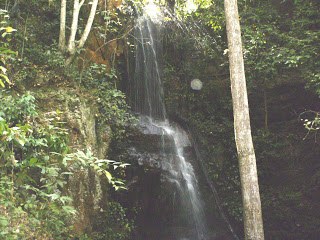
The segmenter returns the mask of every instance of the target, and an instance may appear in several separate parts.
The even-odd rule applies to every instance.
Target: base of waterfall
[[[137,219],[138,230],[139,234],[134,240],[203,240],[232,239],[226,232],[223,221],[219,218],[219,214],[214,206],[212,197],[201,194],[207,191],[204,179],[196,179],[201,170],[198,165],[195,152],[186,132],[177,124],[169,121],[157,121],[145,116],[140,116],[139,130],[131,140],[131,146],[127,148],[128,157],[132,163],[129,184],[128,198],[133,202],[138,202],[141,206],[141,211]]]

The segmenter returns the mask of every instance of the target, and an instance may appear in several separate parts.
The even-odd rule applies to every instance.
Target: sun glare
[[[159,6],[156,5],[153,1],[149,1],[149,2],[144,8],[144,12],[149,16],[152,21],[160,23],[163,18],[163,16]]]
[[[197,5],[194,1],[195,0],[187,0],[186,3],[186,9],[187,13],[191,13],[197,10],[198,6]]]

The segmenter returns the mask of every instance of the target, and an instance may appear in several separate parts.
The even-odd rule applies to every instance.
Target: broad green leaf
[[[5,227],[9,224],[9,223],[8,219],[2,216],[0,216],[0,226]]]
[[[33,165],[38,162],[38,159],[36,158],[32,158],[29,160],[29,164],[32,165]]]

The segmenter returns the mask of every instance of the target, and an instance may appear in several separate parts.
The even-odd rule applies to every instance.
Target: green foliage
[[[248,8],[242,13],[243,33],[244,38],[247,75],[252,84],[250,85],[267,88],[280,83],[278,78],[282,77],[285,81],[288,76],[295,79],[299,76],[301,78],[307,78],[311,85],[317,85],[317,77],[319,67],[318,58],[319,47],[317,43],[319,40],[319,35],[315,28],[318,20],[314,21],[311,19],[319,19],[319,6],[311,1],[295,1],[294,6],[288,9],[290,16],[279,14],[279,10],[271,1],[267,1],[254,8]],[[297,76],[292,76],[290,72],[294,73]]]
[[[277,209],[274,215],[265,214],[266,223],[271,225],[277,222],[281,222],[294,216],[293,211],[283,212],[284,207],[289,208],[286,204],[293,199],[298,202],[304,198],[301,194],[302,189],[297,189],[291,194],[283,194],[279,201],[276,189],[279,182],[273,182],[276,176],[283,181],[279,175],[280,169],[290,168],[300,174],[298,168],[309,167],[307,163],[309,154],[318,159],[314,149],[299,154],[295,150],[306,148],[307,143],[302,143],[303,134],[297,125],[293,125],[288,119],[297,117],[302,108],[302,102],[299,106],[283,101],[282,97],[286,98],[289,89],[293,86],[305,84],[310,92],[320,93],[319,62],[319,12],[320,6],[318,1],[267,1],[238,1],[244,49],[246,77],[249,94],[249,100],[251,120],[259,174],[259,182],[263,201],[261,206],[268,205],[264,210],[268,213],[273,208]],[[242,210],[241,193],[236,150],[234,143],[231,95],[229,95],[229,75],[227,54],[228,50],[225,28],[223,1],[213,1],[209,7],[199,7],[196,11],[184,15],[190,35],[183,35],[175,28],[172,32],[168,31],[165,41],[167,51],[165,58],[166,67],[164,71],[166,104],[170,114],[182,116],[188,121],[196,135],[211,178],[216,185],[220,197],[223,201],[224,208],[231,218],[240,225],[242,218]],[[319,123],[316,108],[315,114],[308,114],[301,116],[308,131],[308,136],[316,139]],[[203,42],[201,49],[189,39],[195,39],[193,32],[194,27],[201,30],[212,37],[202,38]],[[197,93],[190,90],[190,80],[197,78],[203,81],[203,89]],[[288,114],[284,117],[279,117],[278,104],[281,109],[291,109],[298,112],[294,117]],[[269,130],[260,129],[265,124],[261,120],[267,115],[269,122]],[[264,105],[262,91],[266,91],[266,105]],[[276,92],[281,86],[285,93]],[[285,237],[273,239],[285,239],[291,237]],[[274,190],[277,194],[268,193]],[[293,178],[286,181],[291,182]]]
[[[320,96],[320,73],[308,73],[310,74],[306,76],[309,81],[308,85],[307,83],[307,88],[313,90],[315,90],[318,95]]]
[[[126,132],[126,127],[132,124],[137,120],[129,112],[129,107],[126,102],[125,94],[118,90],[112,87],[112,85],[108,83],[102,83],[99,88],[101,93],[98,100],[99,104],[100,104],[101,110],[100,109],[102,121],[109,124],[113,127],[114,133],[116,133],[115,138],[121,138],[125,136]]]
[[[306,111],[300,114],[300,119],[303,123],[304,126],[308,132],[304,138],[305,141],[308,137],[313,135],[316,141],[317,134],[320,129],[320,114],[319,112],[308,110],[310,111]]]
[[[78,79],[84,86],[93,90],[97,98],[96,99],[99,105],[99,114],[98,119],[100,120],[100,124],[106,124],[110,125],[113,131],[113,138],[120,139],[126,136],[126,128],[130,125],[135,123],[136,119],[130,112],[130,108],[126,102],[126,98],[125,94],[116,88],[117,74],[113,68],[110,73],[106,73],[104,65],[92,64],[89,68],[84,71]]]
[[[93,169],[99,176],[103,175],[113,187],[117,190],[122,189],[126,189],[124,186],[124,182],[120,179],[115,178],[108,169],[111,168],[114,170],[118,169],[119,170],[124,168],[130,164],[118,162],[112,160],[104,159],[99,159],[93,156],[92,152],[88,149],[86,153],[79,150],[75,153],[71,153],[66,155],[63,159],[63,165],[73,171],[77,171],[87,169]]]
[[[57,48],[57,46],[53,44],[49,46],[35,45],[31,47],[26,49],[25,52],[29,59],[25,59],[26,63],[30,62],[36,65],[40,65],[44,66],[47,70],[50,69],[55,69],[55,71],[59,70],[62,71],[62,67],[64,67],[65,61],[64,57],[61,53]]]
[[[55,4],[49,5],[47,0],[31,1],[22,0],[13,4],[13,1],[8,1],[8,6],[14,5],[10,13],[11,18],[14,22],[14,25],[18,30],[14,38],[10,43],[12,49],[19,53],[18,56],[9,68],[11,74],[10,77],[16,86],[25,86],[30,87],[39,86],[50,81],[55,82],[63,77],[65,79],[67,77],[64,71],[64,56],[58,51],[56,46],[57,38],[57,34],[59,31],[59,10],[57,1],[51,2]]]
[[[304,124],[305,128],[309,131],[316,131],[320,129],[320,118],[319,113],[315,112],[314,111],[314,115],[315,115],[313,120],[304,119]]]
[[[66,140],[63,136],[66,134],[65,130],[58,127],[56,121],[55,116],[48,117],[42,125],[34,118],[37,114],[35,110],[34,99],[29,93],[18,98],[14,98],[11,96],[1,96],[2,111],[0,121],[0,148],[2,153],[0,157],[1,163],[0,171],[1,173],[1,215],[3,216],[0,236],[9,239],[14,239],[27,236],[27,239],[37,238],[58,239],[64,239],[69,234],[70,230],[65,224],[72,219],[75,211],[71,205],[71,198],[62,193],[66,180],[63,173],[65,171],[59,165],[62,159],[56,156],[53,152],[57,151],[62,152],[67,150]]]
[[[36,239],[66,239],[73,236],[69,228],[75,216],[70,199],[63,190],[69,176],[75,172],[93,169],[116,188],[123,188],[123,182],[117,178],[123,170],[121,163],[96,158],[89,150],[70,153],[67,144],[68,133],[61,121],[61,113],[57,112],[42,114],[37,113],[34,99],[30,93],[14,97],[9,93],[1,92],[0,97],[0,237],[5,239],[30,237]],[[192,12],[187,10],[185,1],[177,1],[177,12],[184,21],[180,23],[184,31],[178,31],[176,26],[172,26],[166,33],[166,61],[165,77],[166,103],[171,113],[178,113],[187,118],[199,136],[200,144],[206,151],[205,157],[211,178],[216,184],[225,209],[239,223],[242,219],[240,186],[236,152],[233,140],[231,98],[229,93],[228,76],[227,49],[222,1],[196,0],[197,10]],[[127,135],[126,129],[134,120],[126,103],[125,95],[117,89],[119,70],[113,61],[114,69],[107,75],[104,65],[93,64],[79,73],[77,67],[64,71],[64,56],[57,50],[56,41],[59,28],[59,1],[37,0],[17,0],[20,10],[15,20],[19,30],[12,41],[8,21],[1,23],[0,60],[0,86],[11,84],[5,72],[10,72],[10,80],[34,87],[42,86],[41,79],[55,85],[57,78],[61,85],[71,84],[78,85],[79,89],[90,96],[94,96],[99,104],[98,124],[110,124],[115,138],[123,138]],[[239,1],[248,87],[253,94],[260,89],[272,89],[277,86],[298,80],[303,83],[307,83],[307,87],[320,95],[319,52],[319,6],[316,0],[268,1]],[[290,147],[291,142],[286,142],[291,135],[286,133],[286,138],[279,138],[279,134],[273,134],[267,131],[257,130],[257,120],[253,119],[254,137],[262,188],[264,190],[264,180],[270,178],[278,169],[270,168],[271,164],[285,162],[291,160],[286,153]],[[120,39],[130,30],[133,11],[129,6],[125,5],[112,12],[105,10],[96,13],[101,18],[94,23],[95,34],[103,39],[104,44],[114,39]],[[96,239],[127,239],[132,229],[132,223],[125,217],[125,209],[115,203],[109,203],[108,209],[98,222],[94,229]],[[286,205],[282,202],[290,201],[299,202],[302,194],[298,191],[288,192],[273,200],[275,194],[264,191],[262,196],[264,203],[277,209],[276,216],[283,219],[287,213],[281,207]],[[316,133],[319,126],[319,114],[304,117],[304,124],[309,133]],[[189,80],[196,78],[203,80],[204,88],[199,94],[189,90]],[[10,67],[11,60],[16,53],[9,49],[19,50],[21,60]],[[290,2],[294,4],[283,12],[282,6]],[[250,104],[252,116],[257,116],[257,110]],[[7,19],[7,13],[1,11],[2,20]],[[80,26],[86,18],[80,17]],[[84,236],[80,239],[88,239],[92,236]],[[80,16],[88,13],[83,11]]]
[[[106,69],[105,71],[106,66],[101,64],[91,64],[91,65],[81,71],[79,76],[77,76],[76,80],[81,84],[82,84],[87,87],[92,89],[93,88],[98,88],[103,78],[103,81],[106,75]],[[113,73],[110,78],[112,81],[113,79],[112,78],[116,76]]]
[[[19,96],[14,97],[8,92],[1,91],[0,94],[0,116],[6,119],[9,123],[14,124],[18,124],[16,123],[31,120],[27,118],[32,118],[36,116],[37,114],[35,106],[35,98],[29,93],[27,93],[21,96],[17,95]]]
[[[97,159],[90,151],[84,152],[69,153],[68,142],[68,132],[61,120],[61,112],[50,112],[41,114],[37,113],[34,97],[30,93],[16,97],[1,92],[0,130],[0,175],[0,238],[9,239],[69,239],[72,235],[72,223],[75,219],[77,213],[72,204],[72,198],[68,195],[65,187],[68,181],[69,176],[78,171],[82,171],[90,168],[98,174],[103,175],[113,185],[116,190],[125,188],[122,180],[113,176],[110,172],[124,168],[128,165],[110,160]]]
[[[133,19],[134,11],[132,6],[129,6],[133,3],[131,1],[127,1],[120,4],[122,5],[118,7],[118,11],[115,11],[107,9],[102,9],[97,11],[97,15],[99,15],[101,20],[100,19],[99,24],[94,25],[94,29],[98,31],[99,32],[99,36],[106,41],[112,39],[111,37],[115,37],[123,35],[127,31],[128,31],[127,27],[130,27],[130,23]],[[102,22],[103,24],[100,23]]]
[[[11,85],[12,84],[7,75],[7,68],[5,67],[7,62],[10,58],[16,54],[14,51],[10,50],[10,42],[11,40],[10,35],[16,30],[9,26],[8,23],[9,16],[6,10],[0,9],[0,88],[4,88],[5,87],[5,83],[9,85]]]
[[[107,211],[98,218],[94,227],[95,231],[93,239],[98,240],[124,240],[129,239],[130,235],[134,228],[133,222],[127,218],[126,213],[126,209],[122,207],[119,203],[115,202],[108,202]]]

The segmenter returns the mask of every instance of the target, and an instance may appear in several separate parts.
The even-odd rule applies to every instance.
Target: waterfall
[[[188,232],[180,234],[172,240],[204,240],[208,239],[208,235],[203,205],[201,198],[197,180],[193,166],[187,159],[185,155],[185,148],[192,146],[185,131],[177,125],[170,123],[166,116],[166,112],[163,100],[163,91],[161,79],[161,26],[161,13],[153,3],[149,3],[145,8],[144,14],[136,20],[135,31],[135,73],[133,81],[131,84],[130,99],[133,110],[141,115],[141,123],[148,132],[160,132],[162,135],[163,146],[162,151],[167,157],[161,164],[163,175],[163,179],[171,184],[176,189],[175,193],[179,195],[177,198],[179,202],[175,204],[182,208],[183,216],[181,220]],[[172,147],[171,150],[164,146],[166,139],[171,139]],[[175,195],[173,194],[173,201],[175,201]]]
[[[191,224],[195,230],[195,235],[196,239],[201,240],[207,239],[207,232],[202,201],[201,201],[195,173],[193,167],[190,162],[187,162],[184,153],[184,148],[191,145],[190,141],[185,131],[177,126],[170,126],[168,122],[158,125],[165,130],[165,133],[173,138],[177,157],[177,161],[170,161],[168,165],[170,175],[167,177],[172,180],[176,183],[180,193],[184,202],[182,205],[185,209],[189,209],[190,213]]]
[[[135,53],[135,72],[131,95],[133,108],[137,112],[155,119],[166,120],[166,111],[162,100],[163,94],[159,62],[161,52],[161,24],[150,20],[152,19],[147,15],[142,15],[136,20],[135,35],[136,46]]]

